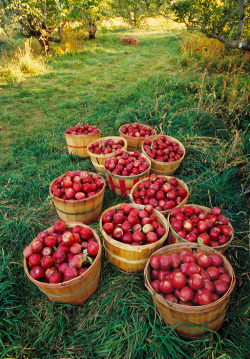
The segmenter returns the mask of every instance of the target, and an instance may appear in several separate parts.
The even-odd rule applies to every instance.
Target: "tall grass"
[[[13,59],[7,58],[2,61],[3,65],[0,69],[0,81],[9,82],[15,82],[19,83],[25,80],[26,78],[31,76],[45,74],[47,70],[45,66],[44,61],[41,57],[34,57],[34,55],[31,46],[31,40],[27,40],[24,45],[24,49],[23,50],[19,47]]]
[[[191,49],[184,50],[183,33],[176,30],[157,32],[135,30],[140,42],[138,47],[127,46],[117,41],[117,36],[125,34],[117,31],[98,36],[96,42],[84,41],[85,50],[47,59],[49,71],[42,75],[36,75],[22,83],[2,85],[0,91],[0,138],[2,152],[0,162],[1,177],[0,182],[0,230],[2,250],[0,254],[0,334],[1,358],[144,358],[215,358],[246,359],[249,351],[248,301],[248,249],[249,143],[247,128],[248,105],[246,101],[249,82],[246,57],[225,50],[213,60],[207,53],[207,59],[199,52],[188,53]],[[48,188],[51,181],[60,174],[73,169],[93,170],[90,160],[81,160],[68,156],[63,134],[65,129],[79,121],[98,125],[104,135],[116,135],[120,125],[127,122],[137,121],[150,124],[180,139],[186,146],[186,156],[175,175],[187,183],[190,190],[190,202],[208,206],[215,205],[221,207],[234,226],[236,238],[225,254],[232,264],[236,274],[236,287],[232,295],[225,322],[218,333],[208,332],[203,338],[186,340],[175,334],[174,329],[164,323],[156,310],[150,295],[145,288],[142,274],[124,275],[109,264],[103,254],[101,279],[98,290],[87,302],[77,306],[52,303],[25,277],[22,266],[22,248],[28,244],[37,233],[55,222],[57,217],[53,204],[48,195]],[[120,199],[106,189],[103,210],[124,199]],[[98,221],[92,225],[98,230]]]

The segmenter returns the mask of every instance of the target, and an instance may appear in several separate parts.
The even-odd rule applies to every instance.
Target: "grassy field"
[[[43,74],[24,75],[21,81],[5,82],[4,77],[0,86],[1,196],[0,229],[2,250],[0,260],[0,358],[160,358],[205,358],[242,359],[248,356],[249,335],[247,319],[248,309],[248,226],[247,205],[249,165],[247,155],[249,151],[248,123],[249,115],[249,79],[248,75],[249,57],[226,50],[220,46],[193,35],[188,37],[180,30],[126,32],[110,31],[106,34],[98,34],[96,42],[84,41],[82,48],[62,56],[53,56],[45,61]],[[219,333],[209,332],[202,339],[186,340],[177,336],[172,328],[166,325],[157,314],[150,295],[144,287],[143,274],[124,275],[107,263],[103,253],[101,278],[98,290],[86,303],[76,306],[50,302],[25,276],[22,265],[22,249],[40,232],[58,219],[48,192],[49,184],[54,178],[68,170],[93,170],[90,160],[83,161],[68,156],[64,136],[64,129],[79,122],[93,124],[101,129],[104,136],[118,134],[119,125],[133,121],[150,124],[181,140],[186,146],[186,157],[175,175],[187,182],[191,193],[190,203],[208,206],[220,206],[233,224],[235,231],[235,240],[225,255],[233,265],[236,275],[236,287],[233,293],[225,322]],[[117,36],[131,35],[139,37],[139,47],[127,46],[117,40]],[[121,201],[107,189],[103,210]],[[58,53],[58,49],[54,48],[54,54]],[[93,226],[98,229],[98,221]]]

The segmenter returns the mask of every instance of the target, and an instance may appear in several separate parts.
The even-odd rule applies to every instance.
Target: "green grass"
[[[249,110],[247,103],[247,89],[249,85],[247,62],[241,55],[233,53],[214,59],[214,71],[204,72],[211,58],[184,55],[177,44],[184,34],[176,30],[153,32],[139,31],[132,33],[140,39],[139,47],[127,46],[116,40],[117,36],[127,34],[110,31],[107,35],[98,35],[96,42],[85,41],[83,50],[74,54],[49,58],[46,62],[47,73],[29,78],[20,83],[3,83],[0,88],[1,192],[0,232],[2,249],[0,261],[0,358],[208,358],[239,359],[247,358],[249,338],[247,319],[248,302],[247,293],[248,256],[247,251],[248,218],[247,213],[249,140],[247,133]],[[161,320],[145,287],[142,274],[124,275],[109,264],[102,255],[102,273],[98,291],[84,304],[76,306],[50,302],[25,276],[22,266],[22,250],[34,237],[37,233],[55,222],[57,216],[48,192],[49,183],[61,173],[74,169],[93,170],[90,160],[83,161],[68,156],[63,133],[66,128],[78,122],[96,124],[102,131],[103,135],[117,135],[120,124],[137,121],[162,128],[165,133],[176,137],[184,143],[187,151],[185,158],[175,175],[187,182],[191,192],[190,203],[220,206],[231,221],[235,230],[235,239],[226,254],[233,266],[236,274],[236,287],[233,293],[225,322],[219,333],[209,332],[201,339],[187,340],[177,336],[174,331]],[[121,201],[107,189],[105,195],[103,210]],[[227,85],[223,94],[223,84],[228,75]],[[234,70],[230,66],[231,59],[236,66]],[[236,90],[236,98],[231,97]],[[99,228],[96,221],[94,228]]]

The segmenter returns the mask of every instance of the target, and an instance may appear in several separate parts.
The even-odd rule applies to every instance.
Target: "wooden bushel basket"
[[[114,152],[107,154],[96,154],[89,151],[89,144],[87,148],[88,155],[90,158],[95,169],[98,173],[103,174],[104,172],[104,163],[107,157],[116,157],[115,152]],[[115,141],[123,140],[124,142],[124,147],[121,148],[122,151],[126,151],[127,149],[127,143],[126,139],[118,136],[112,136],[108,137],[104,137],[97,140],[91,142],[90,144],[95,141],[100,142],[107,140],[112,139]]]
[[[33,282],[51,301],[58,301],[64,303],[77,304],[86,301],[97,289],[99,281],[100,276],[101,264],[101,242],[96,232],[91,228],[93,232],[93,236],[99,245],[99,250],[97,255],[94,261],[88,269],[84,273],[77,277],[71,280],[64,282],[56,284],[46,283],[41,282],[32,278],[29,273],[26,257],[23,261],[24,270],[29,280]],[[73,228],[74,226],[79,225],[83,227],[87,227],[81,223],[75,223],[66,223],[66,229],[68,230]],[[54,227],[52,227],[46,230],[49,231]]]
[[[147,137],[135,137],[129,136],[125,134],[124,134],[120,131],[121,129],[124,125],[122,125],[119,129],[119,133],[121,137],[125,138],[127,141],[127,145],[128,151],[137,151],[141,152],[141,147],[144,140],[149,138],[153,136]],[[154,134],[156,134],[156,132],[152,126],[147,125],[143,124],[143,126],[150,128],[152,131],[153,129]]]
[[[49,191],[52,198],[57,211],[58,215],[60,219],[66,222],[81,222],[87,224],[94,222],[101,214],[104,195],[106,185],[104,180],[104,185],[100,192],[91,197],[80,200],[64,200],[60,198],[54,196],[52,192],[51,193],[51,188],[54,183],[56,179],[50,184]],[[95,174],[90,172],[86,172],[89,174]]]
[[[79,156],[77,157],[84,158],[89,157],[87,150],[88,145],[92,142],[100,138],[101,136],[101,132],[95,133],[96,134],[80,135],[75,135],[67,134],[65,131],[65,136],[69,154],[72,155]]]
[[[172,175],[177,169],[180,165],[185,156],[185,148],[183,144],[178,140],[175,138],[170,136],[164,135],[167,139],[168,140],[177,142],[179,144],[179,148],[184,151],[183,155],[179,160],[172,162],[163,162],[157,161],[153,159],[147,155],[144,149],[144,140],[141,148],[141,152],[151,161],[151,173],[154,173],[158,175]],[[148,140],[154,141],[155,139],[159,139],[161,135],[154,135],[156,136],[152,136],[145,138]]]
[[[185,182],[179,179],[177,179],[178,181],[178,186],[183,189],[186,189],[187,191],[187,195],[179,205],[175,207],[179,207],[184,205],[187,203],[189,195],[189,191],[187,186]],[[145,180],[149,180],[149,177],[147,177],[134,185],[132,189],[130,194],[129,195],[130,201],[133,203],[135,203],[133,196],[133,193],[138,190],[137,189],[139,184],[140,183]],[[158,211],[165,216],[169,213],[170,213],[171,210],[166,210],[162,211]],[[164,177],[167,179],[167,183],[169,182],[170,178],[173,178],[170,176],[162,176],[160,177]]]
[[[103,229],[102,222],[102,218],[100,218],[100,228],[103,238],[103,243],[107,260],[110,262],[120,270],[127,272],[141,272],[144,268],[148,259],[154,251],[161,247],[164,243],[168,235],[169,227],[168,223],[165,218],[159,211],[153,210],[153,213],[157,216],[158,220],[163,226],[166,230],[165,235],[158,241],[148,245],[137,246],[133,246],[128,244],[123,243],[111,238]],[[133,208],[136,208],[140,210],[144,210],[144,206],[135,204],[132,204]],[[120,204],[109,208],[116,209],[120,208]],[[104,215],[108,210],[108,208],[103,214]]]
[[[105,173],[109,188],[112,192],[119,196],[126,197],[130,194],[131,190],[136,183],[145,178],[149,175],[150,170],[151,166],[150,162],[147,157],[141,154],[141,156],[145,158],[149,163],[150,164],[147,170],[144,172],[134,176],[125,176],[117,175],[113,174],[110,172],[104,167]]]
[[[172,227],[169,220],[170,218],[170,213],[168,216],[169,229],[170,227],[169,236],[169,244],[180,243],[190,243],[189,241],[183,238],[177,234],[177,233]],[[230,222],[228,220],[228,225],[230,226],[232,230],[232,234],[230,240],[226,243],[222,245],[215,247],[211,247],[218,251],[222,253],[224,253],[231,243],[234,237],[234,230]],[[210,208],[194,204],[189,204],[184,206],[193,206],[201,208],[205,211],[204,212],[208,213],[212,212]]]
[[[148,260],[144,271],[145,281],[145,285],[151,294],[154,302],[162,318],[168,325],[176,327],[175,331],[180,335],[185,337],[192,338],[199,337],[207,333],[207,329],[217,331],[219,330],[223,323],[229,303],[230,296],[235,286],[235,275],[232,266],[226,258],[213,248],[193,243],[178,243],[180,244],[169,245],[158,250],[153,254],[162,255],[169,255],[173,253],[179,253],[184,249],[191,249],[193,253],[197,251],[205,254],[216,253],[222,257],[223,265],[227,270],[228,274],[231,278],[231,283],[227,292],[218,300],[208,305],[196,306],[187,306],[173,303],[165,299],[153,290],[150,284],[150,265]]]

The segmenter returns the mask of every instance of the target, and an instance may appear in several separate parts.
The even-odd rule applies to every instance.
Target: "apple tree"
[[[173,12],[175,17],[175,21],[183,23],[190,29],[197,29],[203,32],[208,37],[217,39],[228,47],[242,49],[240,50],[250,51],[250,8],[247,0],[195,0],[170,0],[165,2],[169,11]]]

